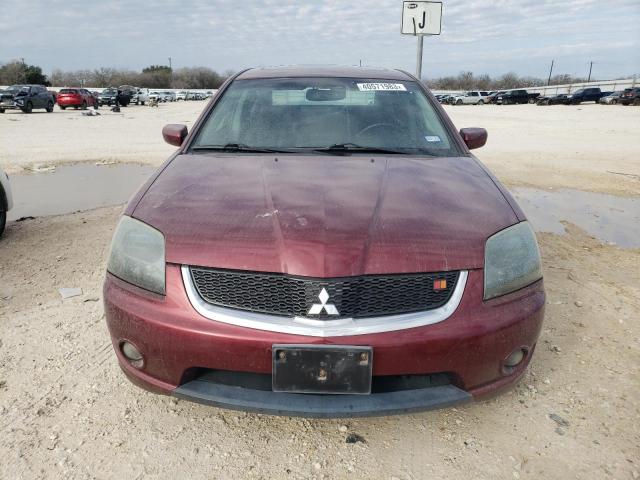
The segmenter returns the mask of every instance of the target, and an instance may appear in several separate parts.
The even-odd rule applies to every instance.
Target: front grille
[[[445,304],[450,298],[458,279],[458,272],[379,275],[320,279],[271,273],[238,271],[195,267],[189,267],[195,288],[203,300],[210,304],[234,309],[288,317],[300,316],[321,319],[352,318],[364,318],[415,312],[435,309]],[[446,288],[439,290],[434,289],[434,280],[446,280]],[[314,303],[317,311],[324,303],[326,307],[316,314],[308,314]],[[329,298],[322,301],[319,296],[324,288]],[[331,306],[336,306],[337,315],[330,315]]]

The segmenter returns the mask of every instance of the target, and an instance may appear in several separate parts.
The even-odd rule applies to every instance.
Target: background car
[[[31,113],[33,109],[46,109],[47,112],[53,112],[54,104],[55,103],[53,95],[42,85],[14,85],[0,93],[0,113],[4,113],[8,109],[19,109],[26,113]]]
[[[145,105],[149,100],[148,89],[134,87],[131,98],[130,103],[134,103],[136,105]]]
[[[497,97],[506,93],[506,91],[493,91],[495,92],[490,92],[487,98],[487,103],[492,103],[490,104],[496,103],[496,101]]]
[[[561,104],[567,104],[568,102],[567,98],[567,94],[559,94],[553,96],[543,97],[539,97],[536,102],[536,104],[541,106]]]
[[[90,106],[97,110],[99,106],[98,102],[91,92],[82,88],[64,88],[59,91],[58,98],[58,104],[61,109],[64,110],[68,107],[72,107],[76,109],[81,108],[83,110]]]
[[[124,94],[118,89],[114,87],[109,87],[102,91],[99,96],[99,105],[114,105],[127,106],[130,102],[131,98],[129,94]]]
[[[4,232],[6,221],[7,212],[11,210],[13,206],[13,200],[12,195],[11,188],[8,175],[0,168],[0,236]]]
[[[529,93],[525,90],[521,89],[517,89],[515,90],[511,90],[504,93],[496,96],[495,103],[504,105],[515,104],[520,104],[535,103],[540,95],[540,93]]]
[[[162,93],[162,97],[164,102],[171,102],[176,101],[176,94],[172,91],[163,91]]]
[[[618,103],[620,98],[623,93],[623,91],[616,91],[618,92],[613,92],[600,98],[599,103],[601,104],[605,104],[614,105]]]
[[[636,106],[640,105],[640,88],[631,88],[625,89],[621,96],[619,100],[622,105],[627,105],[631,104]]]
[[[592,101],[598,103],[601,97],[602,97],[612,92],[602,92],[600,88],[594,87],[586,88],[580,89],[573,93],[567,94],[567,101],[569,104],[576,105],[586,102]]]
[[[488,95],[488,92],[484,91],[469,91],[462,95],[455,96],[451,102],[451,103],[456,105],[471,104],[475,105],[479,104],[480,105],[486,103]]]

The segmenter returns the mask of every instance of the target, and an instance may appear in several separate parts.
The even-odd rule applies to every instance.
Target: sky
[[[304,64],[332,64],[382,66],[416,71],[416,38],[400,34],[402,0],[362,1],[332,0],[151,0],[143,2],[115,0],[0,0],[0,63],[22,58],[29,64],[40,65],[47,74],[55,68],[66,70],[106,67],[139,69],[152,64],[168,64],[170,56],[174,68],[186,66],[206,66],[222,72],[254,66]],[[586,77],[593,60],[593,78],[606,79],[640,73],[640,0],[536,0],[443,0],[442,35],[424,38],[423,77],[432,78],[469,71],[479,74],[499,75],[510,71],[543,78],[548,75],[551,59],[555,60],[554,72]]]

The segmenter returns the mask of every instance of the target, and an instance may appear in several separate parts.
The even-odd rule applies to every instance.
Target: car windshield
[[[58,92],[61,94],[67,93],[70,94],[74,94],[78,93],[76,89],[62,89]]]
[[[272,79],[238,80],[232,83],[205,122],[192,145],[193,149],[221,148],[231,145],[251,149],[289,150],[294,151],[322,149],[365,150],[370,149],[387,150],[392,153],[438,156],[455,156],[461,154],[449,136],[437,111],[417,84],[411,81],[390,81],[348,78],[282,78]]]

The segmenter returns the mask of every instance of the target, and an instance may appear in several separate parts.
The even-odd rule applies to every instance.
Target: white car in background
[[[13,201],[11,189],[8,176],[0,167],[0,236],[4,232],[6,221],[7,212],[11,210],[13,206]]]
[[[150,98],[148,89],[138,88],[137,93],[133,96],[131,101],[137,105],[144,105],[148,102]]]
[[[184,100],[186,100],[184,101],[193,99],[193,95],[191,92],[183,90],[184,91],[179,91],[176,96],[176,101]]]
[[[477,104],[481,105],[482,104],[487,103],[488,92],[484,91],[469,91],[462,95],[458,95],[453,98],[449,103],[456,105],[471,104],[475,105]]]

